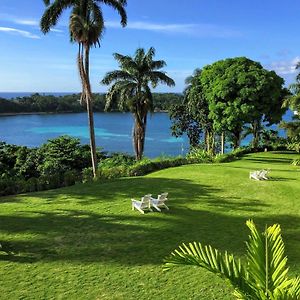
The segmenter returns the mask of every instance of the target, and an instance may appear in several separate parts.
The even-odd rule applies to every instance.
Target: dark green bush
[[[93,171],[91,167],[89,167],[82,170],[82,182],[84,183],[93,181]]]
[[[64,173],[63,180],[64,186],[69,186],[74,185],[78,180],[79,182],[80,178],[78,171],[74,170],[69,170],[71,171],[67,171]]]
[[[101,160],[98,166],[100,169],[105,168],[110,168],[120,166],[130,166],[136,163],[135,157],[127,154],[119,153],[113,153],[111,156],[105,159]]]

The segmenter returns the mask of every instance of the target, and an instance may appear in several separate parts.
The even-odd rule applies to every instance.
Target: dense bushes
[[[81,176],[82,170],[90,165],[90,150],[88,145],[81,145],[79,139],[72,138],[67,136],[61,136],[61,137],[50,140],[39,148],[30,148],[22,146],[9,145],[5,143],[0,143],[0,195],[5,195],[37,191],[61,187],[71,185],[77,181],[81,181]],[[104,157],[103,153],[98,152],[98,158],[100,159]]]

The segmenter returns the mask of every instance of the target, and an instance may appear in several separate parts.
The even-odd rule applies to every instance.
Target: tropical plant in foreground
[[[93,173],[94,177],[96,177],[97,160],[96,147],[94,128],[94,122],[92,102],[92,94],[89,73],[89,62],[90,48],[93,46],[100,46],[100,40],[104,31],[105,27],[101,4],[105,4],[111,7],[117,11],[121,18],[121,25],[126,27],[127,19],[125,8],[127,0],[47,0],[43,0],[46,6],[47,6],[40,23],[42,32],[46,34],[56,25],[58,20],[64,11],[70,8],[71,12],[69,24],[70,37],[72,42],[79,43],[77,62],[82,85],[82,89],[81,102],[86,104],[89,122],[90,142]]]
[[[165,270],[178,265],[192,265],[201,267],[228,280],[235,289],[234,294],[236,299],[259,300],[293,300],[300,299],[300,277],[289,279],[288,277],[287,258],[284,253],[284,243],[282,239],[280,226],[276,224],[265,229],[264,233],[259,233],[255,225],[251,219],[245,223],[250,230],[249,241],[245,244],[247,245],[246,262],[242,261],[231,254],[221,252],[209,246],[204,246],[200,243],[194,242],[187,245],[183,244],[176,250],[165,261]]]
[[[150,85],[154,88],[160,83],[170,86],[174,86],[175,82],[163,72],[159,70],[167,64],[162,60],[153,60],[155,54],[155,50],[152,46],[147,52],[142,48],[137,49],[134,57],[126,56],[116,53],[114,54],[114,58],[118,61],[120,69],[107,73],[103,79],[102,84],[108,85],[112,84],[106,96],[106,109],[109,109],[114,102],[118,102],[120,110],[124,110],[129,109],[134,117],[133,142],[137,161],[142,158],[144,150],[145,137],[148,111],[153,111],[153,100]]]

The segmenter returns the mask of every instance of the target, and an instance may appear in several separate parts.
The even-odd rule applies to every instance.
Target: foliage
[[[299,116],[294,116],[292,122],[286,122],[282,121],[280,124],[280,128],[282,128],[285,130],[288,137],[294,140],[299,140],[300,142],[300,120]]]
[[[280,226],[276,224],[265,229],[264,233],[259,233],[253,221],[249,220],[245,223],[250,231],[249,241],[247,243],[246,264],[227,252],[223,253],[211,246],[204,246],[200,243],[195,242],[187,244],[183,244],[166,259],[165,266],[166,269],[180,265],[191,265],[198,266],[218,275],[219,276],[228,280],[235,289],[234,294],[236,299],[259,300],[289,300],[300,299],[300,277],[289,279],[288,277],[287,258],[284,253],[284,243],[282,239]]]
[[[37,93],[30,96],[18,97],[10,100],[2,99],[0,97],[0,114],[29,113],[74,113],[85,112],[86,108],[80,104],[81,94],[73,94],[60,96],[48,95],[42,95]],[[170,109],[174,103],[180,104],[183,98],[182,94],[170,93],[153,93],[153,103],[154,111],[166,111]],[[105,95],[95,93],[93,96],[93,110],[96,112],[103,112],[105,109]],[[117,104],[112,104],[111,111],[119,111]]]
[[[239,159],[244,155],[252,152],[254,150],[248,147],[242,147],[235,149],[229,153],[221,154],[217,154],[214,158],[214,162],[217,163],[225,163],[233,161]]]
[[[213,160],[213,156],[208,152],[203,149],[204,148],[199,147],[195,147],[191,149],[187,155],[187,159],[193,160],[193,161],[201,163],[204,162],[212,162]]]
[[[212,147],[211,143],[213,139],[212,128],[212,124],[208,116],[209,113],[208,108],[208,102],[204,99],[200,82],[201,70],[196,68],[192,76],[187,77],[185,81],[186,85],[187,85],[184,92],[184,98],[181,104],[175,105],[171,108],[169,114],[172,121],[172,128],[171,126],[172,134],[177,137],[186,133],[189,139],[190,147],[196,147],[200,144],[201,133],[204,132],[204,142],[208,151],[212,153],[214,151],[210,151]]]
[[[88,145],[81,145],[79,139],[73,138],[66,136],[61,136],[50,140],[39,148],[30,148],[22,146],[10,145],[3,142],[0,143],[0,195],[14,194],[56,188],[73,184],[81,179],[81,171],[90,164],[90,150]],[[104,154],[99,151],[97,153],[99,159],[104,158]]]
[[[231,132],[234,138],[234,148],[239,146],[242,128],[245,123],[252,123],[254,128],[258,126],[262,120],[271,124],[279,122],[286,109],[281,107],[283,100],[287,93],[287,90],[283,88],[284,81],[273,71],[267,71],[258,63],[244,57],[237,57],[216,62],[203,68],[200,79],[203,95],[209,104],[209,116],[213,121],[214,128],[217,132],[226,131]]]
[[[98,168],[110,168],[120,166],[120,165],[125,166],[127,167],[132,165],[136,162],[134,156],[122,153],[112,153],[108,158],[101,160],[101,161],[98,166]]]
[[[60,136],[60,137],[48,140],[46,144],[42,145],[38,151],[39,156],[42,157],[42,162],[39,166],[38,169],[42,175],[49,175],[53,174],[64,173],[70,170],[76,170],[81,171],[85,167],[90,164],[90,155],[89,148],[80,144],[80,139],[74,138],[67,136]]]
[[[152,112],[154,109],[152,92],[149,85],[151,85],[155,89],[160,82],[169,86],[174,86],[175,82],[162,71],[159,70],[167,64],[162,60],[154,60],[155,50],[152,46],[147,52],[142,48],[137,49],[134,57],[125,56],[115,52],[114,57],[119,64],[120,69],[113,71],[107,73],[102,80],[102,84],[108,85],[112,84],[106,96],[106,106],[108,110],[112,104],[112,103],[117,102],[120,110],[128,110],[133,114],[134,118],[133,141],[135,154],[137,160],[141,160],[143,155],[144,149],[145,138],[148,112]]]
[[[186,133],[189,139],[189,143],[191,147],[195,147],[199,144],[200,140],[201,128],[199,124],[191,115],[186,105],[187,104],[181,103],[183,104],[177,104],[172,106],[169,111],[170,118],[172,121],[171,131],[173,136],[178,137],[182,136],[185,132]]]

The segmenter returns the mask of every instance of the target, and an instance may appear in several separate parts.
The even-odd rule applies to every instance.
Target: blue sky
[[[160,92],[181,92],[184,87],[184,78],[191,74],[194,69],[227,57],[244,56],[262,63],[265,68],[274,70],[286,80],[287,85],[295,79],[295,65],[300,58],[299,21],[300,5],[298,0],[254,0],[250,1],[232,0],[228,1],[214,0],[191,0],[187,1],[177,0],[128,0],[128,26],[124,29],[119,26],[119,16],[109,8],[103,8],[107,27],[100,47],[91,51],[91,79],[94,92],[106,92],[106,87],[99,84],[105,72],[118,68],[111,53],[133,54],[137,47],[148,48],[153,45],[157,50],[156,59],[164,59],[167,63],[165,70],[176,82],[176,87],[172,88],[161,86],[156,89]],[[43,0],[0,0],[0,92],[80,92],[80,84],[76,64],[77,45],[69,43],[68,25],[68,13],[64,14],[55,29],[45,36],[40,32],[38,24],[44,9]]]

